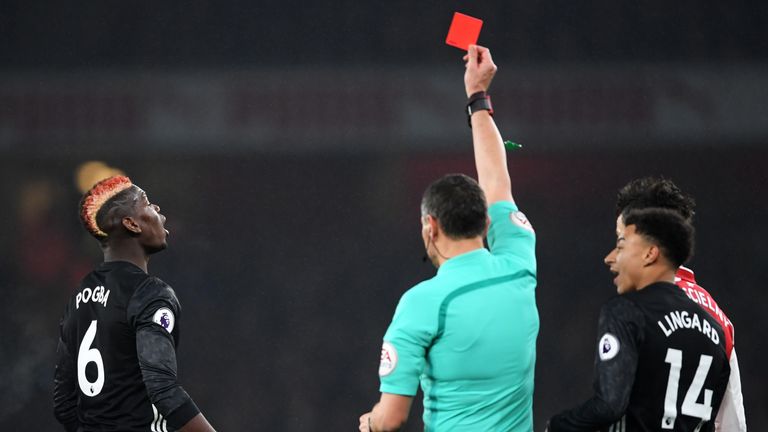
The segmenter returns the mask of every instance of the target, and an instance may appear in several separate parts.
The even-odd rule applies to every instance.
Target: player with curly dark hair
[[[692,218],[695,214],[695,201],[691,196],[684,194],[680,188],[672,181],[661,177],[643,177],[631,181],[621,188],[617,194],[616,209],[616,217],[620,216],[624,211],[653,207],[670,209],[675,211],[687,220],[692,222]]]
[[[670,180],[657,177],[646,177],[631,181],[619,190],[616,207],[617,245],[604,260],[615,276],[614,282],[620,295],[604,305],[599,322],[600,336],[595,364],[595,396],[581,405],[551,418],[548,431],[646,431],[650,430],[747,432],[741,393],[738,364],[733,346],[733,325],[708,292],[696,284],[692,271],[683,266],[691,246],[685,237],[691,237],[695,201]],[[648,285],[648,280],[639,281],[637,277],[655,266],[653,244],[669,266],[655,284]],[[667,380],[659,380],[657,376],[667,376]],[[707,347],[721,347],[712,352]],[[667,288],[676,286],[683,291]]]
[[[716,430],[723,431],[746,432],[747,428],[742,396],[739,366],[734,344],[735,329],[732,322],[707,290],[696,282],[693,270],[681,265],[676,273],[675,282],[690,298],[708,312],[723,327],[727,352],[731,369],[731,374],[727,391],[715,421]],[[632,180],[620,189],[617,195],[616,206],[616,219],[622,219],[622,213],[632,210],[653,207],[669,209],[676,212],[691,223],[695,212],[695,199],[682,191],[671,179],[650,176]]]
[[[690,222],[673,209],[653,208],[626,210],[616,222],[617,245],[604,259],[610,268],[618,294],[603,305],[599,315],[595,365],[594,395],[583,403],[552,417],[547,426],[548,432],[578,432],[609,431],[644,432],[668,430],[682,432],[710,432],[715,430],[714,417],[719,410],[728,386],[730,368],[725,348],[724,330],[715,319],[687,297],[674,283],[675,271],[691,257],[694,240],[694,230]]]

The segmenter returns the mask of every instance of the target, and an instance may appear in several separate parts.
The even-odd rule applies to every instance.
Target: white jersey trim
[[[715,420],[715,432],[746,432],[747,430],[745,413],[740,378],[740,373],[735,348],[733,348],[731,354],[729,362],[731,370],[727,387],[719,410]]]
[[[151,404],[153,412],[154,417],[150,426],[150,432],[168,432],[167,427],[167,422],[159,412],[155,405]]]
[[[626,432],[626,415],[620,419],[620,420],[614,424],[610,426],[609,431],[610,432]]]

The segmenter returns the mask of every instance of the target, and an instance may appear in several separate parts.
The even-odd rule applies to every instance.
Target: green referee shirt
[[[415,397],[420,380],[424,396],[423,420],[427,431],[529,431],[533,430],[532,401],[534,383],[535,345],[539,327],[539,321],[535,298],[536,277],[535,234],[529,222],[513,202],[501,201],[489,206],[490,225],[488,236],[489,250],[482,248],[448,259],[438,270],[436,276],[413,287],[403,295],[384,338],[379,371],[381,392]]]

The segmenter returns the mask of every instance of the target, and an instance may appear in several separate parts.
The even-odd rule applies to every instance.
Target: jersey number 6
[[[103,359],[98,349],[91,347],[96,335],[97,327],[97,321],[93,320],[90,325],[83,338],[80,346],[77,361],[78,383],[81,390],[86,396],[93,397],[99,394],[102,390],[105,379]],[[96,380],[92,383],[86,376],[86,367],[91,362],[95,363],[97,370]]]
[[[704,403],[697,403],[708,372],[714,357],[707,355],[701,355],[698,366],[691,384],[686,393],[681,409],[682,414],[702,419],[702,423],[710,420],[712,410],[711,403],[713,391],[708,389],[704,389]],[[662,429],[673,429],[677,414],[677,399],[680,375],[682,364],[682,350],[668,348],[665,361],[670,364],[670,371],[667,386],[664,405],[664,415],[661,425]]]

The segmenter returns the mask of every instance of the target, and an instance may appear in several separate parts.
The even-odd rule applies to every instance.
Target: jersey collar
[[[491,253],[483,247],[477,249],[464,253],[448,259],[438,268],[437,274],[446,271],[462,266],[466,263],[469,263],[474,261],[480,257]]]
[[[683,266],[680,266],[676,273],[676,281],[679,279],[685,281],[690,282],[695,284],[696,283],[693,270]]]

